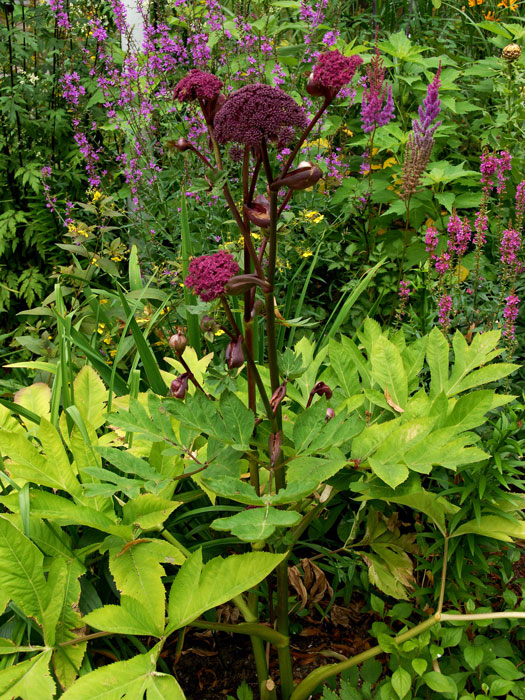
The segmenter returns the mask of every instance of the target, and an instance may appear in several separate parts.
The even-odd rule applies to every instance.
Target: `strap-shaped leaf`
[[[281,562],[286,554],[273,554],[262,552],[254,552],[230,556],[224,559],[220,557],[212,559],[203,566],[202,559],[202,551],[199,549],[191,555],[182,566],[171,587],[168,610],[168,634],[194,620],[204,612],[227,601],[258,584]]]

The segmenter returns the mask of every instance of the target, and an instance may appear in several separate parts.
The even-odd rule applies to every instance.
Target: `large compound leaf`
[[[383,391],[388,391],[394,403],[405,410],[408,396],[408,382],[406,373],[401,355],[397,347],[384,336],[380,336],[374,343],[372,348],[371,359],[374,380],[379,384]]]
[[[130,660],[113,663],[98,669],[80,677],[62,696],[61,700],[142,700],[145,691],[149,684],[150,674],[155,673],[155,655],[152,651],[145,654],[136,656]]]
[[[194,620],[206,611],[229,600],[259,583],[283,560],[286,554],[273,554],[262,552],[255,552],[230,556],[224,559],[220,557],[212,559],[203,566],[201,549],[191,555],[182,566],[171,587],[168,609],[168,634]]]
[[[89,365],[84,365],[76,377],[73,384],[75,405],[76,405],[84,422],[96,429],[104,423],[105,417],[105,406],[108,396],[108,392],[103,382],[95,370]]]
[[[150,607],[145,605],[150,599],[139,601],[134,598],[122,595],[121,600],[121,605],[106,605],[91,612],[83,618],[84,623],[96,629],[119,634],[144,635],[158,637],[162,635],[164,627],[164,614],[160,623],[151,617]]]
[[[42,625],[46,609],[49,603],[50,591],[43,573],[43,556],[39,549],[20,531],[11,522],[0,516],[0,587],[22,610],[27,616],[36,618]]]
[[[0,700],[11,700],[15,698],[25,700],[54,700],[56,687],[49,671],[49,661],[52,651],[46,651],[28,660],[0,671]]]
[[[431,373],[430,396],[434,397],[447,390],[448,383],[449,365],[449,345],[443,333],[435,326],[429,334],[427,346],[427,362]]]

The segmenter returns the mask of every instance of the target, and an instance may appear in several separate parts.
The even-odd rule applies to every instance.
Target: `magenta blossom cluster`
[[[410,283],[410,282],[403,280],[401,280],[399,284],[399,289],[398,294],[401,299],[408,300],[411,294]]]
[[[481,155],[480,171],[482,176],[481,181],[485,195],[488,196],[491,191],[495,187],[498,194],[504,194],[506,187],[506,181],[507,177],[505,173],[511,170],[512,156],[508,151],[500,151],[498,155],[486,152]]]
[[[503,311],[504,323],[503,335],[509,339],[514,339],[515,335],[515,323],[517,319],[519,310],[519,297],[512,292],[505,300],[506,304]]]
[[[48,0],[49,7],[56,16],[57,26],[66,30],[70,29],[70,23],[67,8],[68,3],[65,2],[65,0]]]
[[[463,257],[472,238],[472,234],[470,224],[467,218],[460,219],[455,212],[450,216],[447,228],[449,236],[447,244],[448,247],[451,252],[456,254],[458,258]]]
[[[386,86],[385,79],[386,70],[377,48],[376,53],[366,70],[366,74],[362,99],[361,112],[362,129],[366,133],[372,132],[375,128],[387,125],[394,118],[394,105],[391,85]]]
[[[435,261],[435,268],[439,276],[442,277],[450,268],[450,260],[451,256],[450,253],[444,252],[439,256],[432,256]]]
[[[224,251],[220,251],[213,254],[200,256],[191,261],[188,268],[188,275],[183,283],[204,301],[211,301],[224,293],[224,288],[227,282],[235,275],[239,273],[239,266],[231,254]]]
[[[486,214],[482,209],[476,214],[475,225],[475,229],[476,233],[474,239],[474,243],[477,249],[479,249],[483,247],[486,241],[486,234],[488,230],[488,218]]]
[[[313,80],[323,88],[337,91],[344,86],[351,82],[357,69],[362,62],[362,58],[356,54],[348,57],[343,55],[336,49],[320,55],[313,71]]]
[[[452,310],[452,300],[451,295],[445,294],[441,296],[438,304],[438,308],[439,312],[438,321],[439,323],[446,332],[450,324],[450,314]]]
[[[517,270],[519,266],[517,255],[521,248],[521,235],[516,229],[507,229],[503,231],[500,247],[501,262],[513,270]]]
[[[426,251],[431,254],[434,253],[438,245],[439,239],[439,235],[437,229],[433,226],[429,226],[426,231],[425,237]]]
[[[259,83],[255,83],[243,87],[232,93],[224,105],[216,114],[214,124],[216,140],[222,144],[232,142],[252,146],[258,146],[264,138],[278,142],[283,145],[283,140],[290,141],[294,133],[294,128],[305,128],[307,123],[305,112],[290,96],[278,88]]]

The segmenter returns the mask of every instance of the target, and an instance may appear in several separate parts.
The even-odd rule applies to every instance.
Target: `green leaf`
[[[330,339],[329,344],[329,350],[330,366],[336,374],[340,384],[347,398],[350,397],[359,391],[359,380],[355,363],[351,355],[345,349],[342,343]]]
[[[279,510],[272,507],[259,507],[242,511],[232,516],[217,519],[212,522],[211,527],[216,530],[229,532],[243,541],[250,542],[263,541],[272,535],[277,527],[290,527],[298,523],[301,518],[300,514],[294,511]]]
[[[47,384],[39,382],[21,389],[14,394],[14,402],[19,405],[32,412],[40,417],[49,418],[50,412],[51,389]]]
[[[39,549],[8,520],[0,516],[0,586],[28,617],[35,617],[42,625],[50,597],[50,591],[43,573],[43,556]]]
[[[159,620],[152,619],[149,607],[147,607],[148,598],[143,599],[145,604],[129,596],[121,595],[121,605],[106,605],[91,612],[82,619],[84,623],[96,629],[121,634],[144,635],[161,638],[164,628],[164,615],[162,615],[161,625],[158,624]]]
[[[131,291],[138,291],[143,289],[137,246],[132,245],[129,257],[128,270],[128,276]]]
[[[510,542],[513,538],[520,539],[525,538],[525,521],[511,520],[499,516],[491,515],[480,516],[479,520],[471,520],[457,528],[450,536],[455,537],[467,534],[476,534],[504,541]]]
[[[185,695],[174,677],[172,676],[155,672],[149,679],[147,689],[147,700],[186,700]]]
[[[172,585],[169,598],[168,613],[169,624],[166,633],[168,634],[194,620],[204,612],[231,599],[235,596],[253,587],[269,575],[287,554],[272,554],[264,552],[254,552],[230,556],[224,559],[220,557],[212,559],[203,566],[202,559],[202,551],[199,549],[191,555],[181,568]]]
[[[57,489],[63,489],[63,478],[57,466],[47,462],[45,458],[41,455],[25,435],[0,429],[0,450],[14,462],[10,467],[10,471],[15,478],[21,478],[39,485]]]
[[[431,375],[430,394],[432,398],[445,391],[448,383],[449,359],[449,345],[443,333],[435,326],[430,332],[427,345],[427,362],[429,366]]]
[[[491,683],[490,688],[490,692],[492,696],[497,696],[506,695],[509,699],[514,696],[507,695],[515,686],[514,682],[498,678]]]
[[[484,654],[482,646],[467,645],[463,650],[463,654],[466,662],[471,669],[474,670],[482,663]]]
[[[421,676],[426,670],[428,665],[427,661],[423,658],[414,658],[411,663],[413,668],[417,675]]]
[[[22,698],[22,700],[51,700],[55,697],[56,687],[49,671],[49,661],[52,651],[46,651],[23,662],[0,671],[0,700],[13,700],[13,698]]]
[[[155,671],[155,654],[151,651],[146,654],[140,655],[129,660],[116,662],[95,670],[80,677],[62,696],[61,700],[137,700],[142,698],[151,676]]]
[[[508,659],[502,658],[498,658],[489,662],[489,664],[494,671],[505,680],[516,680],[523,677],[524,675],[516,666],[515,664]]]
[[[181,503],[170,501],[154,494],[141,494],[129,501],[123,506],[122,513],[123,523],[140,527],[142,531],[157,529]]]
[[[430,689],[442,693],[447,697],[457,698],[458,692],[455,681],[451,677],[435,671],[432,671],[425,674],[422,679]]]
[[[392,488],[394,489],[408,478],[409,474],[409,470],[404,464],[398,463],[390,463],[386,464],[374,458],[369,458],[369,463],[372,470],[379,478]]]
[[[233,449],[243,450],[247,448],[253,432],[255,417],[253,411],[243,404],[241,400],[230,391],[226,391],[222,393],[220,401],[220,411],[224,422],[227,427]]]
[[[401,356],[398,348],[385,337],[381,335],[374,343],[372,348],[371,359],[373,378],[381,387],[385,391],[387,390],[395,403],[405,410],[408,396],[408,386],[407,377]]]
[[[97,373],[90,365],[85,365],[77,375],[74,381],[74,391],[75,403],[83,420],[95,429],[99,428],[104,423],[105,413],[105,406],[108,396],[107,389]]]
[[[61,485],[63,491],[77,497],[81,497],[82,488],[71,465],[60,435],[54,426],[44,418],[41,418],[38,434],[46,460],[47,471],[50,475],[54,475],[56,479]]]
[[[405,670],[400,666],[393,672],[391,680],[392,686],[400,699],[404,698],[409,691],[411,687],[411,675]]]
[[[454,389],[454,394],[456,394],[490,382],[498,381],[519,369],[520,365],[509,363],[498,363],[485,366],[469,374],[462,380],[457,383]],[[452,395],[449,389],[449,395]]]

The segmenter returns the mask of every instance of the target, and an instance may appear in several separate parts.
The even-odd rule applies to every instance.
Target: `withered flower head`
[[[214,75],[197,69],[193,69],[183,78],[176,85],[174,91],[174,98],[180,101],[192,101],[197,99],[204,100],[213,100],[217,98],[223,85],[222,81]]]
[[[183,283],[204,301],[211,301],[224,293],[224,289],[227,282],[235,275],[239,272],[239,267],[232,255],[224,251],[220,251],[213,254],[200,256],[191,261],[188,268],[188,275]]]
[[[263,195],[258,195],[250,206],[244,205],[243,210],[250,222],[261,228],[268,228],[270,224],[270,203],[267,197]]]
[[[288,95],[278,88],[263,84],[256,83],[247,85],[232,93],[223,106],[217,113],[215,119],[215,135],[218,142],[222,144],[232,142],[252,146],[258,145],[264,138],[282,143],[283,135],[289,143],[294,131],[289,127],[304,128],[307,122],[304,110]]]
[[[228,369],[241,368],[245,361],[243,352],[242,343],[243,339],[240,334],[235,340],[230,341],[226,349],[225,356]]]
[[[175,398],[180,399],[184,399],[188,389],[189,374],[187,372],[180,375],[172,381],[170,388],[170,395]]]
[[[343,55],[337,50],[327,52],[321,55],[308,82],[307,91],[314,96],[321,96],[333,98],[342,87],[351,82],[357,69],[362,62],[362,57],[355,55],[347,57]]]

